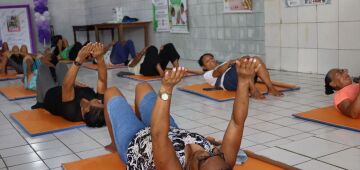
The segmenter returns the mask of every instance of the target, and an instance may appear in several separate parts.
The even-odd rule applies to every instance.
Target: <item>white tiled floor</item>
[[[249,116],[246,122],[242,147],[255,152],[292,165],[302,169],[359,169],[360,151],[360,133],[343,130],[294,118],[290,115],[295,113],[329,105],[332,101],[331,97],[323,94],[323,75],[305,74],[288,72],[270,71],[273,80],[296,84],[301,86],[301,90],[287,93],[282,97],[267,96],[267,100],[255,100],[251,99],[250,104]],[[35,99],[29,99],[11,102],[0,95],[0,168],[19,170],[24,169],[59,169],[62,163],[101,155],[109,153],[102,147],[110,143],[109,135],[106,128],[93,129],[89,128],[83,128],[37,137],[30,137],[17,126],[9,117],[10,113],[27,109],[35,103]],[[231,116],[232,101],[218,103],[198,96],[175,90],[171,110],[174,118],[180,127],[206,135],[211,135],[218,139],[222,138],[228,122]],[[130,103],[134,100],[133,88],[138,82],[116,77],[115,74],[122,69],[108,71],[109,85],[119,87]],[[91,70],[81,69],[77,79],[95,87],[96,72]],[[185,79],[181,84],[203,83],[202,77],[191,77]],[[183,61],[183,65],[197,69],[196,62]],[[0,82],[0,86],[20,83],[20,80]],[[159,89],[159,82],[151,82],[155,89]]]

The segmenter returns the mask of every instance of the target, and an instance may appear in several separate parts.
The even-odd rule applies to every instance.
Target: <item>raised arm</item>
[[[339,110],[345,115],[355,119],[358,118],[360,118],[360,93],[359,93],[356,99],[352,102],[349,100],[345,100],[338,105]],[[360,89],[360,85],[359,83],[359,87]]]
[[[98,72],[97,89],[97,93],[100,94],[104,94],[107,88],[107,70],[105,62],[103,57],[104,51],[103,45],[100,43],[95,43],[92,55],[96,58],[98,67]]]
[[[175,68],[170,72],[166,71],[164,78],[163,78],[159,92],[161,94],[165,93],[170,95],[168,100],[164,100],[159,97],[157,99],[153,110],[151,122],[151,131],[152,145],[154,156],[155,165],[158,170],[176,169],[181,170],[181,165],[176,155],[175,149],[173,147],[172,143],[168,137],[168,133],[170,128],[170,112],[171,96],[174,86],[185,76],[186,70],[182,67],[180,67],[176,69]]]
[[[233,106],[233,111],[232,116],[225,133],[223,140],[223,144],[221,148],[222,152],[224,153],[226,162],[232,167],[235,165],[236,161],[237,154],[240,147],[243,134],[245,120],[246,120],[248,112],[249,98],[249,92],[250,82],[254,80],[252,78],[261,65],[256,65],[256,59],[251,58],[249,59],[241,59],[236,61],[236,68],[237,72],[238,80],[236,95],[235,100]]]
[[[62,86],[62,101],[65,102],[73,100],[75,96],[74,90],[75,80],[81,65],[90,54],[90,53],[93,49],[93,46],[90,42],[89,44],[82,48],[79,52],[77,57],[75,61],[71,66],[64,78]]]
[[[212,76],[214,77],[218,77],[222,75],[230,66],[231,68],[231,65],[235,63],[236,60],[229,60],[229,61],[221,65],[215,69]]]

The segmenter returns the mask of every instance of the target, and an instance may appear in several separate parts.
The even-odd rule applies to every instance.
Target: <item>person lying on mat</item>
[[[52,47],[52,51],[51,62],[55,65],[61,60],[70,60],[74,61],[77,55],[81,48],[87,44],[89,42],[85,42],[84,45],[79,42],[75,42],[73,45],[69,45],[69,44],[66,38],[61,35],[57,35],[53,37]]]
[[[46,48],[43,53],[41,53],[36,56],[28,55],[24,58],[23,63],[23,69],[24,75],[23,82],[25,89],[36,91],[36,85],[38,74],[38,68],[39,68],[41,64],[43,64],[54,70],[55,70],[55,66],[50,62],[51,54],[50,49],[48,48]]]
[[[7,73],[7,66],[11,66],[15,69],[18,74],[22,74],[23,72],[23,67],[22,69],[23,61],[24,57],[25,57],[20,51],[19,47],[16,44],[12,49],[7,55],[7,57],[3,57],[3,60],[1,66],[1,73]]]
[[[167,66],[170,61],[174,67],[178,67],[179,66],[179,62],[180,56],[177,51],[175,47],[172,43],[169,43],[164,45],[160,48],[160,51],[154,46],[145,47],[129,64],[128,67],[130,72],[136,74],[134,75],[155,76],[159,76],[163,77]]]
[[[136,56],[135,47],[133,42],[132,40],[129,40],[125,41],[119,41],[110,43],[109,45],[105,47],[105,51],[104,58],[106,64],[110,66],[123,65],[128,65],[129,61],[129,57],[130,55],[133,60]],[[93,62],[96,64],[96,61]]]
[[[203,76],[207,83],[214,87],[219,88],[230,91],[234,91],[237,90],[237,84],[238,80],[236,74],[236,67],[234,64],[236,60],[230,60],[221,64],[216,61],[214,55],[209,53],[207,53],[202,55],[198,61],[198,63],[202,68],[204,72],[205,72]],[[257,99],[263,99],[266,97],[258,91],[258,90],[255,86],[256,81],[258,76],[264,82],[268,89],[269,94],[276,96],[282,96],[283,93],[274,88],[270,79],[270,76],[265,64],[263,62],[259,57],[253,57],[256,58],[257,64],[261,65],[260,69],[254,77],[255,82],[250,84],[250,90],[251,96]],[[249,55],[241,58],[244,59],[249,58]]]
[[[128,169],[163,169],[204,169],[208,170],[215,169],[231,169],[235,165],[243,134],[244,124],[248,114],[249,96],[249,89],[254,76],[261,66],[254,57],[249,59],[239,60],[235,61],[237,70],[236,75],[239,80],[237,86],[236,97],[233,106],[233,113],[224,136],[221,147],[214,146],[211,141],[199,134],[180,129],[171,116],[170,111],[170,107],[173,89],[176,84],[180,82],[185,75],[187,70],[182,67],[175,68],[171,71],[166,71],[158,94],[154,91],[150,85],[146,83],[141,83],[136,86],[135,93],[135,111],[117,88],[109,88],[105,94],[105,118],[112,142],[106,149],[118,152],[122,160],[128,167]]]
[[[33,107],[33,109],[41,107],[55,115],[61,116],[70,121],[84,121],[88,127],[101,127],[105,125],[103,100],[105,91],[107,87],[107,72],[103,57],[103,45],[99,43],[90,43],[81,49],[75,61],[68,70],[66,64],[60,63],[56,64],[56,79],[54,80],[48,67],[44,65],[40,65],[37,82],[37,104]],[[85,60],[90,54],[98,60],[98,69],[97,92],[96,94],[93,89],[88,87],[83,87],[76,84],[76,77],[80,68],[80,67]]]
[[[339,111],[343,114],[349,117],[354,118],[360,118],[360,84],[358,83],[353,83],[347,69],[332,69],[326,74],[325,81],[325,93],[328,95],[333,94],[335,90],[336,92],[333,99],[334,101],[334,105],[337,109]]]

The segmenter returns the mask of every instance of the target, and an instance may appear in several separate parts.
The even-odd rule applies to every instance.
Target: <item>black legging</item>
[[[145,76],[156,76],[160,75],[156,68],[156,65],[159,64],[163,70],[165,70],[169,62],[170,62],[174,63],[175,61],[180,59],[180,56],[172,43],[167,43],[169,44],[164,45],[162,51],[161,49],[159,54],[157,48],[153,46],[148,47],[145,56],[143,63],[141,64],[140,73],[141,74]]]

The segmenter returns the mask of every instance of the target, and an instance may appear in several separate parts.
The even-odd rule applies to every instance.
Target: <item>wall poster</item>
[[[153,12],[153,27],[155,32],[169,32],[170,30],[169,15],[168,0],[152,0]]]
[[[35,53],[35,46],[32,31],[32,24],[29,5],[14,5],[12,6],[0,6],[0,36],[1,42],[7,42],[10,49],[15,45],[21,46],[22,44],[27,45],[30,53]]]
[[[286,5],[289,7],[306,6],[309,5],[319,5],[330,4],[330,1],[332,0],[286,0]]]
[[[224,0],[224,13],[239,13],[248,12],[252,12],[252,0]]]
[[[189,33],[188,26],[188,15],[187,0],[169,0],[169,9],[168,7],[169,12],[170,28],[170,32],[175,33]]]

